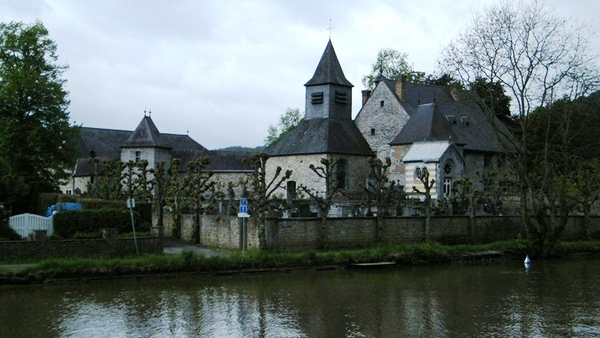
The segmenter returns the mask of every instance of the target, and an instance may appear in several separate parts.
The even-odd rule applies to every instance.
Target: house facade
[[[80,156],[72,169],[71,181],[60,187],[61,191],[66,194],[85,194],[90,186],[99,176],[104,174],[103,160],[114,162],[119,161],[123,163],[133,162],[138,163],[143,160],[148,161],[148,168],[156,168],[160,162],[165,162],[168,169],[172,159],[176,158],[182,161],[178,171],[182,174],[187,171],[186,163],[205,156],[210,159],[210,163],[204,170],[213,172],[212,180],[220,182],[226,187],[228,182],[236,183],[252,171],[242,161],[249,153],[238,152],[210,151],[187,135],[160,133],[149,114],[144,113],[144,117],[133,131],[82,127],[79,135],[75,142]],[[235,194],[239,194],[242,189],[238,187]]]

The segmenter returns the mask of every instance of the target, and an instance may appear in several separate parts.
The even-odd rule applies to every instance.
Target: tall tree
[[[449,73],[467,84],[478,78],[484,78],[486,83],[500,83],[512,98],[512,112],[518,122],[517,138],[503,138],[510,141],[506,145],[507,153],[515,157],[511,162],[514,166],[513,171],[519,180],[520,194],[520,214],[536,252],[541,255],[548,255],[552,253],[554,246],[562,231],[568,210],[562,207],[563,216],[548,218],[557,203],[566,203],[566,176],[559,176],[548,152],[541,152],[536,162],[530,159],[532,140],[532,127],[548,126],[552,121],[532,113],[536,108],[546,106],[563,97],[575,99],[588,93],[598,85],[599,77],[589,50],[589,30],[573,21],[556,16],[539,1],[534,0],[530,2],[512,2],[504,1],[477,14],[469,27],[453,42],[443,49],[441,60],[442,71]],[[551,134],[544,133],[542,143],[547,143]]]
[[[293,109],[288,107],[284,114],[280,115],[279,120],[277,125],[271,124],[268,129],[268,134],[265,140],[265,147],[270,145],[279,139],[297,125],[299,124],[303,117],[303,114],[298,107]]]
[[[72,166],[76,158],[76,151],[71,142],[78,132],[78,128],[70,125],[69,120],[67,92],[64,88],[65,81],[61,77],[67,66],[57,64],[56,44],[48,37],[48,32],[40,21],[30,25],[17,22],[0,23],[0,180],[11,183],[23,180],[33,192],[36,182],[44,182],[48,185],[56,187],[67,175],[65,170]]]
[[[378,50],[376,61],[371,65],[371,72],[362,78],[362,82],[365,87],[370,90],[373,90],[375,86],[375,80],[379,74],[380,74],[389,79],[395,79],[400,76],[404,76],[408,82],[421,83],[425,80],[425,72],[417,72],[413,70],[413,66],[407,62],[408,54],[387,48]]]

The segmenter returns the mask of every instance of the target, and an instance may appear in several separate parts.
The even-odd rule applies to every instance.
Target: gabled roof
[[[427,141],[450,141],[458,144],[462,143],[453,130],[452,126],[447,119],[442,114],[437,106],[432,103],[420,105],[415,113],[411,117],[395,139],[390,143],[391,145],[406,144]]]
[[[439,162],[443,155],[450,149],[454,147],[452,143],[447,141],[436,141],[432,142],[417,142],[411,145],[410,149],[408,151],[404,156],[402,160],[404,162]],[[460,156],[460,152],[457,152]]]
[[[425,126],[426,122],[417,113],[424,104],[435,104],[435,108],[446,121],[456,138],[456,143],[464,145],[464,149],[468,151],[487,152],[504,152],[500,139],[504,137],[510,137],[510,134],[502,123],[481,106],[481,100],[473,91],[456,90],[449,86],[443,86],[409,83],[404,83],[404,102],[395,93],[396,81],[383,78],[377,86],[385,85],[411,117],[408,122],[390,144],[403,144],[426,140],[433,135],[437,135],[437,140],[446,133],[440,129],[440,119],[432,117],[431,125]],[[422,137],[417,136],[419,132],[423,132]],[[415,116],[419,120],[411,122]]]
[[[265,152],[271,156],[295,155],[306,154],[339,154],[373,156],[373,154],[368,144],[352,120],[345,120],[326,118],[318,118],[316,119],[304,119],[294,128],[265,150]]]
[[[169,148],[166,144],[162,139],[161,135],[156,126],[152,120],[150,116],[145,116],[127,140],[122,146],[125,147],[158,147]]]
[[[326,84],[334,84],[351,87],[353,86],[345,77],[334,49],[330,39],[317,67],[313,76],[304,86],[312,86]]]

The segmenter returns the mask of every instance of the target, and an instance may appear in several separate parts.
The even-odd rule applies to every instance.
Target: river
[[[560,336],[581,337],[600,336],[600,258],[587,258],[534,261],[527,271],[521,261],[505,261],[484,265],[433,265],[414,267],[397,267],[379,270],[344,270],[221,277],[211,276],[182,277],[155,279],[136,279],[44,286],[0,288],[0,337],[363,337],[505,337],[509,336],[534,337]]]

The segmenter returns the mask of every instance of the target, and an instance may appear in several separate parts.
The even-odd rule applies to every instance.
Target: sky
[[[305,84],[312,76],[330,37],[346,78],[353,84],[353,114],[358,113],[361,103],[362,77],[369,73],[379,49],[390,48],[408,54],[407,60],[415,70],[433,73],[441,50],[469,25],[474,15],[497,2],[493,0],[422,0],[368,1],[284,0],[260,1],[212,0],[1,0],[0,5],[0,22],[20,21],[25,23],[42,22],[57,45],[58,63],[69,67],[63,75],[70,100],[69,113],[72,123],[86,127],[133,130],[148,111],[161,133],[187,134],[208,149],[236,146],[253,147],[263,145],[269,125],[275,124],[288,107],[304,110]],[[556,14],[585,24],[597,31],[592,20],[600,16],[600,0],[549,0],[545,3]],[[591,38],[592,49],[600,53],[600,37],[598,33]]]

